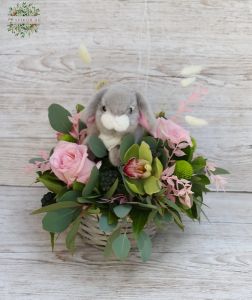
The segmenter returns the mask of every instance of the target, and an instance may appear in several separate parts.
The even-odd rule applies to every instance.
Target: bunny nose
[[[104,113],[103,114],[101,117],[101,121],[103,125],[106,129],[111,130],[113,129],[118,132],[123,132],[127,130],[130,124],[129,119],[129,117],[125,114],[118,116],[112,114],[108,111]]]

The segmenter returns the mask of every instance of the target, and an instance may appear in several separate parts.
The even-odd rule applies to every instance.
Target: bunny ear
[[[95,116],[99,103],[100,103],[103,96],[106,93],[107,89],[103,88],[105,89],[100,90],[95,96],[88,104],[86,108],[84,110],[81,116],[81,120],[85,123],[87,124],[89,123],[93,123],[95,120]]]
[[[139,110],[140,113],[138,123],[144,128],[149,131],[155,126],[155,117],[153,113],[149,104],[139,92],[136,92],[137,102]]]

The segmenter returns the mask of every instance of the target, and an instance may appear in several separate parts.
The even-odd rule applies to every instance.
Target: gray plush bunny
[[[96,96],[89,102],[82,115],[82,120],[87,124],[88,130],[88,136],[95,134],[99,136],[99,137],[104,143],[109,152],[109,159],[114,166],[118,166],[120,161],[119,156],[119,150],[121,141],[124,135],[130,133],[134,133],[136,141],[141,137],[145,129],[149,130],[155,126],[155,117],[149,105],[142,95],[121,84],[116,84],[104,88],[96,94]]]

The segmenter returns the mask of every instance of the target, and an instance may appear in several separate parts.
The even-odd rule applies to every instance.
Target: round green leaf
[[[122,218],[126,217],[128,215],[132,208],[132,206],[128,204],[124,204],[116,206],[113,209],[115,214],[116,214],[117,217]]]
[[[96,157],[101,158],[102,158],[107,155],[107,150],[104,144],[100,138],[97,136],[93,135],[89,137],[87,142],[89,147]]]
[[[150,258],[152,251],[152,243],[150,237],[143,231],[138,235],[137,242],[137,246],[139,250],[141,257],[143,261],[144,262],[145,262]]]
[[[109,233],[113,231],[117,225],[117,223],[111,224],[109,224],[108,220],[108,216],[103,214],[99,219],[99,226],[102,231],[106,233]]]
[[[127,234],[120,234],[112,243],[112,248],[114,252],[114,253],[118,259],[122,260],[126,259],[129,253],[131,246],[130,242],[127,236]]]
[[[51,104],[48,109],[48,115],[49,121],[53,129],[59,132],[64,133],[69,133],[69,132],[72,128],[72,124],[69,119],[70,118],[67,118],[71,116],[70,112],[65,109],[65,108],[58,104]]]
[[[43,227],[43,229],[47,230],[48,232],[57,233],[63,232],[70,224],[78,211],[81,209],[79,208],[66,208],[55,211],[48,212],[45,216],[42,221]]]

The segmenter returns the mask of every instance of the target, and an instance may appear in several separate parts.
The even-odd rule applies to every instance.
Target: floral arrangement
[[[196,142],[185,129],[165,117],[165,113],[160,113],[156,120],[157,125],[151,132],[146,132],[139,142],[135,142],[133,135],[129,134],[123,137],[120,147],[120,165],[115,167],[110,163],[107,150],[101,139],[97,136],[93,135],[84,143],[87,136],[87,126],[81,121],[80,116],[84,107],[80,105],[76,105],[76,111],[73,115],[59,104],[52,104],[49,108],[49,120],[52,127],[57,133],[57,144],[49,154],[42,152],[41,157],[30,159],[30,165],[37,175],[37,182],[41,183],[50,191],[41,198],[42,206],[32,214],[46,213],[42,221],[43,229],[49,232],[51,236],[51,244],[53,249],[56,234],[66,231],[66,246],[72,253],[75,248],[75,239],[83,219],[89,215],[96,216],[98,221],[100,230],[107,236],[106,255],[114,253],[117,258],[122,260],[127,258],[132,245],[124,226],[126,222],[131,224],[135,242],[143,261],[148,260],[151,254],[152,243],[150,237],[145,229],[148,224],[154,224],[157,228],[164,224],[174,222],[183,230],[184,228],[181,215],[185,215],[194,220],[199,220],[203,212],[203,195],[210,190],[206,187],[211,183],[216,183],[217,187],[221,188],[226,180],[220,175],[229,173],[225,170],[217,167],[205,158],[196,154]]]

